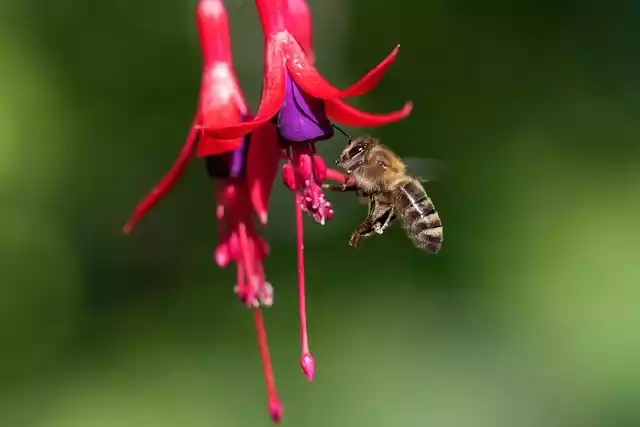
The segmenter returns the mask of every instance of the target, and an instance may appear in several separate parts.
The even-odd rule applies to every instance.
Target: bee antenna
[[[352,137],[349,135],[339,127],[337,125],[333,124],[331,124],[333,128],[340,132],[342,134],[350,140],[348,141],[351,141]]]

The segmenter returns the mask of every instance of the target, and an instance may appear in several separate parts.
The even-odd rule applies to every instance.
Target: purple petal
[[[313,97],[303,92],[296,84],[287,71],[285,73],[285,96],[283,104],[277,116],[277,127],[281,138],[291,142],[312,141],[328,139],[333,136],[333,128],[326,115],[324,101]]]
[[[216,155],[208,156],[205,159],[207,172],[211,178],[244,178],[246,173],[246,168],[248,148],[250,141],[251,133],[244,135],[242,145],[235,150]]]

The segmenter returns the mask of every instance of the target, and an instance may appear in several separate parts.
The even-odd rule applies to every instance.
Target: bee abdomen
[[[412,239],[417,247],[432,253],[438,253],[441,248],[443,240],[443,230],[439,216],[436,212],[431,215],[422,218],[417,222],[413,224],[410,231]]]
[[[443,229],[441,221],[433,203],[419,183],[410,183],[403,188],[397,203],[398,214],[401,218],[405,231],[417,247],[432,253],[436,253],[440,251],[443,240]]]

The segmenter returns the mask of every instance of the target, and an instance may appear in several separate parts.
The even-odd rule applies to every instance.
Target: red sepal
[[[402,109],[386,114],[375,114],[364,112],[353,107],[338,99],[334,99],[325,101],[326,112],[329,119],[347,126],[360,127],[373,127],[380,126],[392,123],[407,117],[411,112],[413,106],[412,102],[407,102]]]
[[[320,74],[306,55],[299,44],[290,34],[284,32],[277,35],[277,39],[281,43],[284,53],[288,70],[296,83],[303,91],[314,97],[327,100],[329,99],[344,98],[362,95],[376,86],[395,59],[399,49],[399,45],[378,65],[352,86],[344,90],[339,90],[326,81]]]
[[[284,57],[281,49],[279,49],[277,43],[267,43],[267,51],[265,57],[265,72],[260,103],[257,113],[253,119],[232,125],[216,123],[215,121],[207,121],[203,122],[202,129],[205,134],[213,138],[228,139],[241,137],[270,121],[278,112],[284,100],[285,92]]]
[[[196,129],[194,122],[181,151],[178,157],[170,169],[153,189],[138,205],[123,229],[123,233],[128,234],[132,231],[135,226],[150,209],[172,188],[183,172],[192,157],[195,145],[198,139],[199,132]]]

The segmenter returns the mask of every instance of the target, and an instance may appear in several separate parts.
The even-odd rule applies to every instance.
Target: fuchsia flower
[[[203,120],[203,133],[214,138],[229,139],[237,138],[262,127],[276,122],[280,145],[284,151],[286,160],[282,170],[284,183],[295,195],[298,260],[298,285],[301,340],[301,366],[308,379],[313,380],[315,364],[309,350],[306,323],[303,244],[303,210],[321,224],[333,217],[333,209],[323,193],[321,185],[327,177],[328,170],[323,159],[316,154],[314,142],[327,139],[333,136],[332,120],[350,126],[378,126],[394,122],[407,116],[413,107],[408,101],[402,109],[388,114],[378,115],[359,111],[344,102],[343,98],[362,95],[374,87],[394,60],[399,47],[395,48],[389,56],[359,81],[346,90],[338,90],[322,78],[313,65],[313,56],[311,38],[311,21],[305,0],[255,0],[265,36],[265,58],[263,88],[259,107],[254,119],[234,124],[224,124],[217,120]],[[261,218],[266,218],[267,207],[257,202],[256,207]],[[343,181],[341,174],[329,170],[331,177]]]
[[[125,234],[131,232],[136,224],[173,186],[194,154],[205,158],[208,173],[214,180],[216,199],[216,212],[220,240],[214,255],[215,261],[222,268],[232,261],[236,263],[237,273],[236,296],[253,310],[268,394],[268,407],[272,419],[277,422],[282,418],[282,406],[277,396],[261,310],[260,306],[270,306],[273,301],[273,288],[266,280],[262,264],[269,251],[267,243],[259,236],[253,216],[255,199],[260,206],[267,205],[280,156],[275,125],[268,124],[250,134],[231,139],[218,139],[204,134],[198,129],[205,119],[224,124],[235,124],[247,119],[249,112],[243,95],[237,83],[232,62],[226,12],[220,0],[200,0],[197,9],[197,21],[203,57],[203,70],[199,101],[195,119],[181,153],[170,170],[153,190],[138,206],[124,229]],[[255,164],[261,164],[260,168],[247,168]]]
[[[313,380],[315,364],[309,350],[306,321],[303,244],[303,211],[322,224],[333,217],[331,205],[323,193],[321,185],[326,177],[344,183],[343,173],[327,168],[323,159],[316,154],[314,142],[330,138],[333,134],[332,120],[351,126],[379,126],[399,120],[410,113],[412,106],[409,102],[400,110],[384,115],[377,115],[359,111],[344,102],[343,98],[364,94],[375,86],[396,57],[398,47],[382,62],[357,83],[345,90],[338,90],[325,81],[313,66],[314,62],[310,12],[305,0],[255,0],[265,35],[265,73],[260,103],[256,116],[252,118],[237,81],[232,63],[227,17],[222,0],[199,0],[197,8],[197,22],[203,59],[202,79],[195,118],[181,152],[171,168],[149,194],[139,203],[123,231],[128,234],[148,211],[171,189],[195,154],[205,159],[208,173],[214,181],[219,240],[213,256],[218,266],[225,267],[232,261],[236,264],[237,282],[234,290],[238,298],[253,311],[268,394],[268,407],[272,419],[277,422],[282,418],[282,406],[277,396],[261,309],[273,304],[273,289],[266,279],[262,263],[270,251],[268,245],[259,235],[255,218],[266,225],[269,200],[280,158],[286,159],[282,169],[284,183],[295,195],[297,240],[298,284],[301,340],[301,366],[308,379]]]

